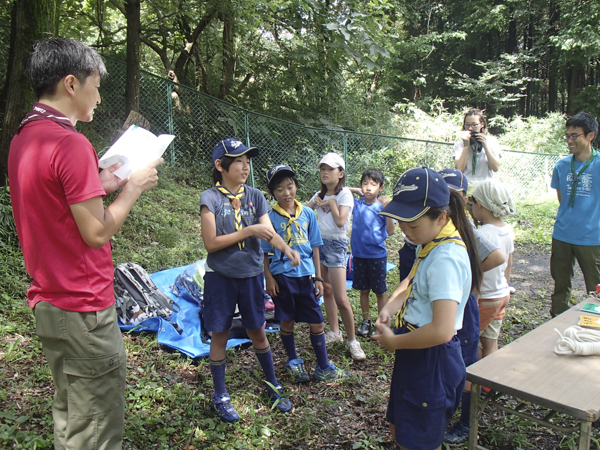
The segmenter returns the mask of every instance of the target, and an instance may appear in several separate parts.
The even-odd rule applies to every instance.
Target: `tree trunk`
[[[547,56],[548,66],[548,111],[553,112],[557,111],[558,103],[558,72],[557,68],[558,64],[558,53],[554,45],[550,45]],[[560,18],[557,6],[553,1],[550,5],[550,11],[552,11],[550,18],[550,36],[555,36],[557,32],[557,25]]]
[[[573,63],[569,70],[568,78],[567,109],[567,115],[570,116],[577,112],[577,98],[580,86],[582,86],[581,79],[585,69],[583,64],[577,63]]]
[[[140,19],[140,0],[128,0],[125,2],[127,25],[127,63],[126,88],[125,92],[126,100],[126,111],[125,116],[127,117],[131,111],[139,112],[140,100],[140,66],[141,62],[140,45],[140,32],[141,28]]]
[[[235,68],[236,56],[234,42],[234,19],[233,14],[225,12],[220,17],[223,22],[223,48],[222,52],[223,56],[222,65],[222,79],[218,98],[225,100],[229,94],[233,83]]]
[[[34,101],[34,94],[25,72],[25,67],[34,43],[42,38],[51,36],[56,28],[56,0],[16,0],[13,4],[11,23],[11,34],[6,85],[3,97],[4,114],[0,139],[0,184],[4,184],[6,179],[8,155],[12,138],[16,132],[21,120],[31,108]]]

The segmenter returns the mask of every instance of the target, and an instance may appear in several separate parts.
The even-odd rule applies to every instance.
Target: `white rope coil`
[[[564,331],[564,337],[556,328],[553,330],[559,334],[560,338],[555,347],[554,352],[558,355],[575,355],[579,356],[600,355],[600,331],[593,330],[577,326],[571,326]]]

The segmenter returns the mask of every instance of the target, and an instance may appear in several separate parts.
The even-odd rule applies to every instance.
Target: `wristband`
[[[324,282],[324,279],[321,277],[315,277],[317,276],[313,277],[314,282],[315,281]]]

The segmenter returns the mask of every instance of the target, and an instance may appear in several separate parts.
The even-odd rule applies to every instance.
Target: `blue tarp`
[[[157,287],[178,303],[181,311],[172,314],[171,319],[182,331],[180,335],[172,324],[160,318],[147,319],[138,326],[127,326],[120,324],[121,330],[126,331],[130,330],[156,332],[158,343],[179,351],[193,358],[209,355],[210,345],[202,343],[200,320],[199,316],[200,308],[196,302],[192,302],[174,295],[171,291],[171,287],[177,276],[183,272],[187,266],[183,266],[154,273],[150,275]],[[247,339],[229,339],[227,347],[234,347],[251,342]]]
[[[193,358],[209,356],[210,345],[202,343],[201,336],[201,328],[199,316],[200,308],[197,303],[174,295],[171,291],[171,287],[177,276],[183,272],[187,266],[183,266],[169,269],[154,273],[150,275],[153,280],[160,289],[180,305],[180,311],[172,314],[171,319],[182,331],[180,335],[172,324],[160,318],[147,319],[138,326],[126,326],[119,323],[122,331],[145,331],[157,333],[157,339],[158,343],[179,351]],[[230,339],[227,344],[227,348],[234,347],[251,342],[247,339]],[[352,280],[347,280],[347,289],[352,289]],[[395,265],[387,263],[387,271],[393,269]]]

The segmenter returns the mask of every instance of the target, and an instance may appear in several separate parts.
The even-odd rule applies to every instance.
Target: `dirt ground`
[[[350,387],[351,395],[346,392],[330,390],[326,394],[335,406],[333,410],[325,411],[312,410],[314,414],[329,422],[329,427],[320,431],[320,439],[312,444],[324,449],[380,448],[391,449],[397,448],[392,441],[384,418],[387,404],[389,379],[381,381],[382,373],[392,370],[393,362],[387,363],[385,368],[377,358],[368,358],[363,363],[352,362],[350,368],[362,381],[359,385]],[[500,346],[506,345],[550,319],[550,297],[553,286],[549,265],[550,249],[528,245],[515,248],[512,276],[512,283],[516,289],[508,309],[500,340]],[[536,448],[542,450],[570,447],[579,438],[576,433],[570,440],[561,433],[520,420],[488,407],[480,420],[479,443],[489,449]],[[585,298],[585,285],[578,266],[573,282],[573,302],[577,303]],[[311,398],[325,394],[311,385],[304,394]],[[292,401],[295,407],[305,406],[299,400],[302,396],[294,395]],[[558,418],[559,424],[571,426],[576,424],[565,418]],[[544,411],[537,412],[531,407],[524,407],[535,415],[543,417]],[[272,344],[276,353],[283,351],[277,341]],[[300,444],[292,448],[317,448]],[[309,343],[305,342],[305,351],[310,352]],[[335,433],[330,429],[332,424],[336,429]],[[453,448],[467,448],[466,442],[463,446]],[[509,402],[517,403],[512,398]]]
[[[334,343],[330,352],[331,360],[338,366],[350,369],[354,375],[349,383],[333,384],[310,383],[306,385],[295,385],[283,374],[282,381],[291,394],[290,399],[294,406],[294,415],[276,415],[276,422],[265,421],[269,426],[287,428],[293,426],[297,433],[296,439],[288,440],[273,448],[288,448],[308,450],[361,449],[382,448],[388,450],[397,448],[391,439],[385,418],[393,360],[393,355],[370,347],[366,362],[351,361],[341,343]],[[549,270],[549,249],[535,246],[520,246],[515,249],[512,282],[516,289],[508,308],[499,345],[505,345],[549,320],[550,295],[554,285]],[[560,448],[577,448],[577,433],[572,437],[520,420],[488,407],[480,420],[479,443],[491,450],[530,448],[545,450]],[[201,391],[211,385],[209,368],[206,364],[193,369],[188,366],[183,373],[174,374],[166,361],[159,370],[162,375],[176,378]],[[36,379],[26,393],[11,391],[0,403],[0,409],[10,403],[25,401],[24,395],[34,398],[49,398],[52,387]],[[254,352],[247,347],[236,353],[230,366],[248,374],[260,372]],[[247,391],[253,402],[261,397],[261,383],[251,382],[232,371],[231,391],[238,392]],[[315,362],[306,327],[297,330],[298,355],[306,359],[307,368]],[[16,377],[18,373],[33,380],[34,367],[43,365],[42,357],[38,354],[35,365],[25,361],[12,367],[13,373],[7,372],[7,376]],[[280,340],[273,336],[271,341],[277,373],[285,374],[285,352]],[[574,281],[573,302],[579,302],[585,298],[584,282],[578,267]],[[138,360],[134,353],[127,358],[131,373],[135,373],[147,362]],[[131,341],[142,340],[142,336],[133,333],[124,338]],[[575,425],[566,418],[559,417],[557,421],[563,425]],[[599,428],[594,428],[594,439],[600,438]],[[134,442],[125,448],[140,449]],[[468,448],[464,445],[456,448]]]

